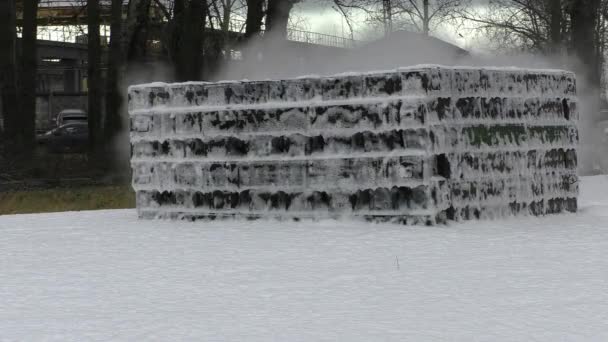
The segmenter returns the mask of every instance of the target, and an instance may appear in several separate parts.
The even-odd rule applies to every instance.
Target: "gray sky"
[[[304,26],[307,26],[310,31],[342,36],[348,36],[350,32],[346,23],[342,15],[333,9],[331,0],[305,0],[294,8],[293,14],[300,23],[305,22]],[[466,49],[472,49],[478,47],[477,39],[468,32],[464,31],[460,31],[452,25],[442,25],[432,34],[437,37],[452,43]],[[363,40],[371,36],[383,34],[381,29],[373,29],[369,23],[365,22],[365,15],[362,13],[355,17],[355,30],[354,34],[355,38]],[[488,0],[472,0],[482,6]]]

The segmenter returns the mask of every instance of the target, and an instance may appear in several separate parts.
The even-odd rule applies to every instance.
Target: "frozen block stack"
[[[454,68],[434,66],[420,66],[393,71],[274,81],[164,84],[158,83],[129,87],[133,178],[139,216],[143,218],[208,219],[223,217],[257,218],[262,217],[293,218],[353,217],[410,224],[431,224],[451,219],[490,218],[521,214],[540,215],[577,210],[577,110],[575,78],[572,73],[548,70]]]

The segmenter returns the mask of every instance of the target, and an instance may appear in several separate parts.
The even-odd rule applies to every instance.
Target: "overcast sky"
[[[332,8],[332,0],[305,0],[294,8],[293,14],[297,22],[298,18],[304,19],[305,23],[304,25],[308,26],[310,31],[342,36],[349,36],[350,32],[343,16]],[[466,31],[458,31],[456,27],[449,25],[443,25],[431,34],[466,49],[476,48],[478,44],[477,40]],[[365,15],[362,13],[353,20],[355,23],[354,39],[369,39],[370,36],[379,35],[383,33],[381,29],[373,29],[369,24],[365,22]],[[482,5],[488,0],[473,0],[477,4]]]

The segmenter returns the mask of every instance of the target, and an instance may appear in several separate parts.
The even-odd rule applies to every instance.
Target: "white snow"
[[[437,64],[414,64],[416,65],[404,66],[393,69],[388,69],[357,71],[353,70],[339,73],[331,73],[327,75],[311,74],[295,77],[295,79],[315,79],[326,78],[345,77],[362,76],[378,74],[390,74],[396,71],[400,72],[415,71],[425,69],[443,69],[464,70],[475,71],[479,70],[492,71],[504,71],[511,72],[515,71],[522,72],[530,72],[548,74],[566,74],[575,75],[572,71],[563,69],[541,68],[524,68],[513,66],[484,66],[484,67],[465,65],[457,65],[453,66]],[[163,87],[172,84],[163,82],[152,82],[142,84],[132,85],[128,87],[128,91],[154,87]],[[266,78],[260,79],[221,80],[214,83],[225,84],[246,82],[255,81],[276,81],[280,78]],[[210,82],[194,81],[172,83],[175,85],[210,84]]]
[[[135,210],[101,211],[5,216],[0,216],[0,341],[388,341],[607,341],[608,333],[608,176],[581,178],[580,213],[489,222],[483,221],[432,227],[417,227],[330,221],[293,223],[272,221],[182,222],[137,220]]]

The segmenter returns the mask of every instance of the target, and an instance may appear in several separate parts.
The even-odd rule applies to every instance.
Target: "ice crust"
[[[578,190],[576,146],[578,142],[576,80],[573,73],[559,70],[527,70],[512,68],[490,68],[417,66],[388,71],[270,81],[191,82],[174,84],[154,83],[129,87],[129,108],[131,123],[133,186],[137,193],[137,207],[141,218],[274,217],[302,218],[356,216],[375,220],[432,224],[450,219],[494,218],[515,215],[541,215],[576,210]]]

